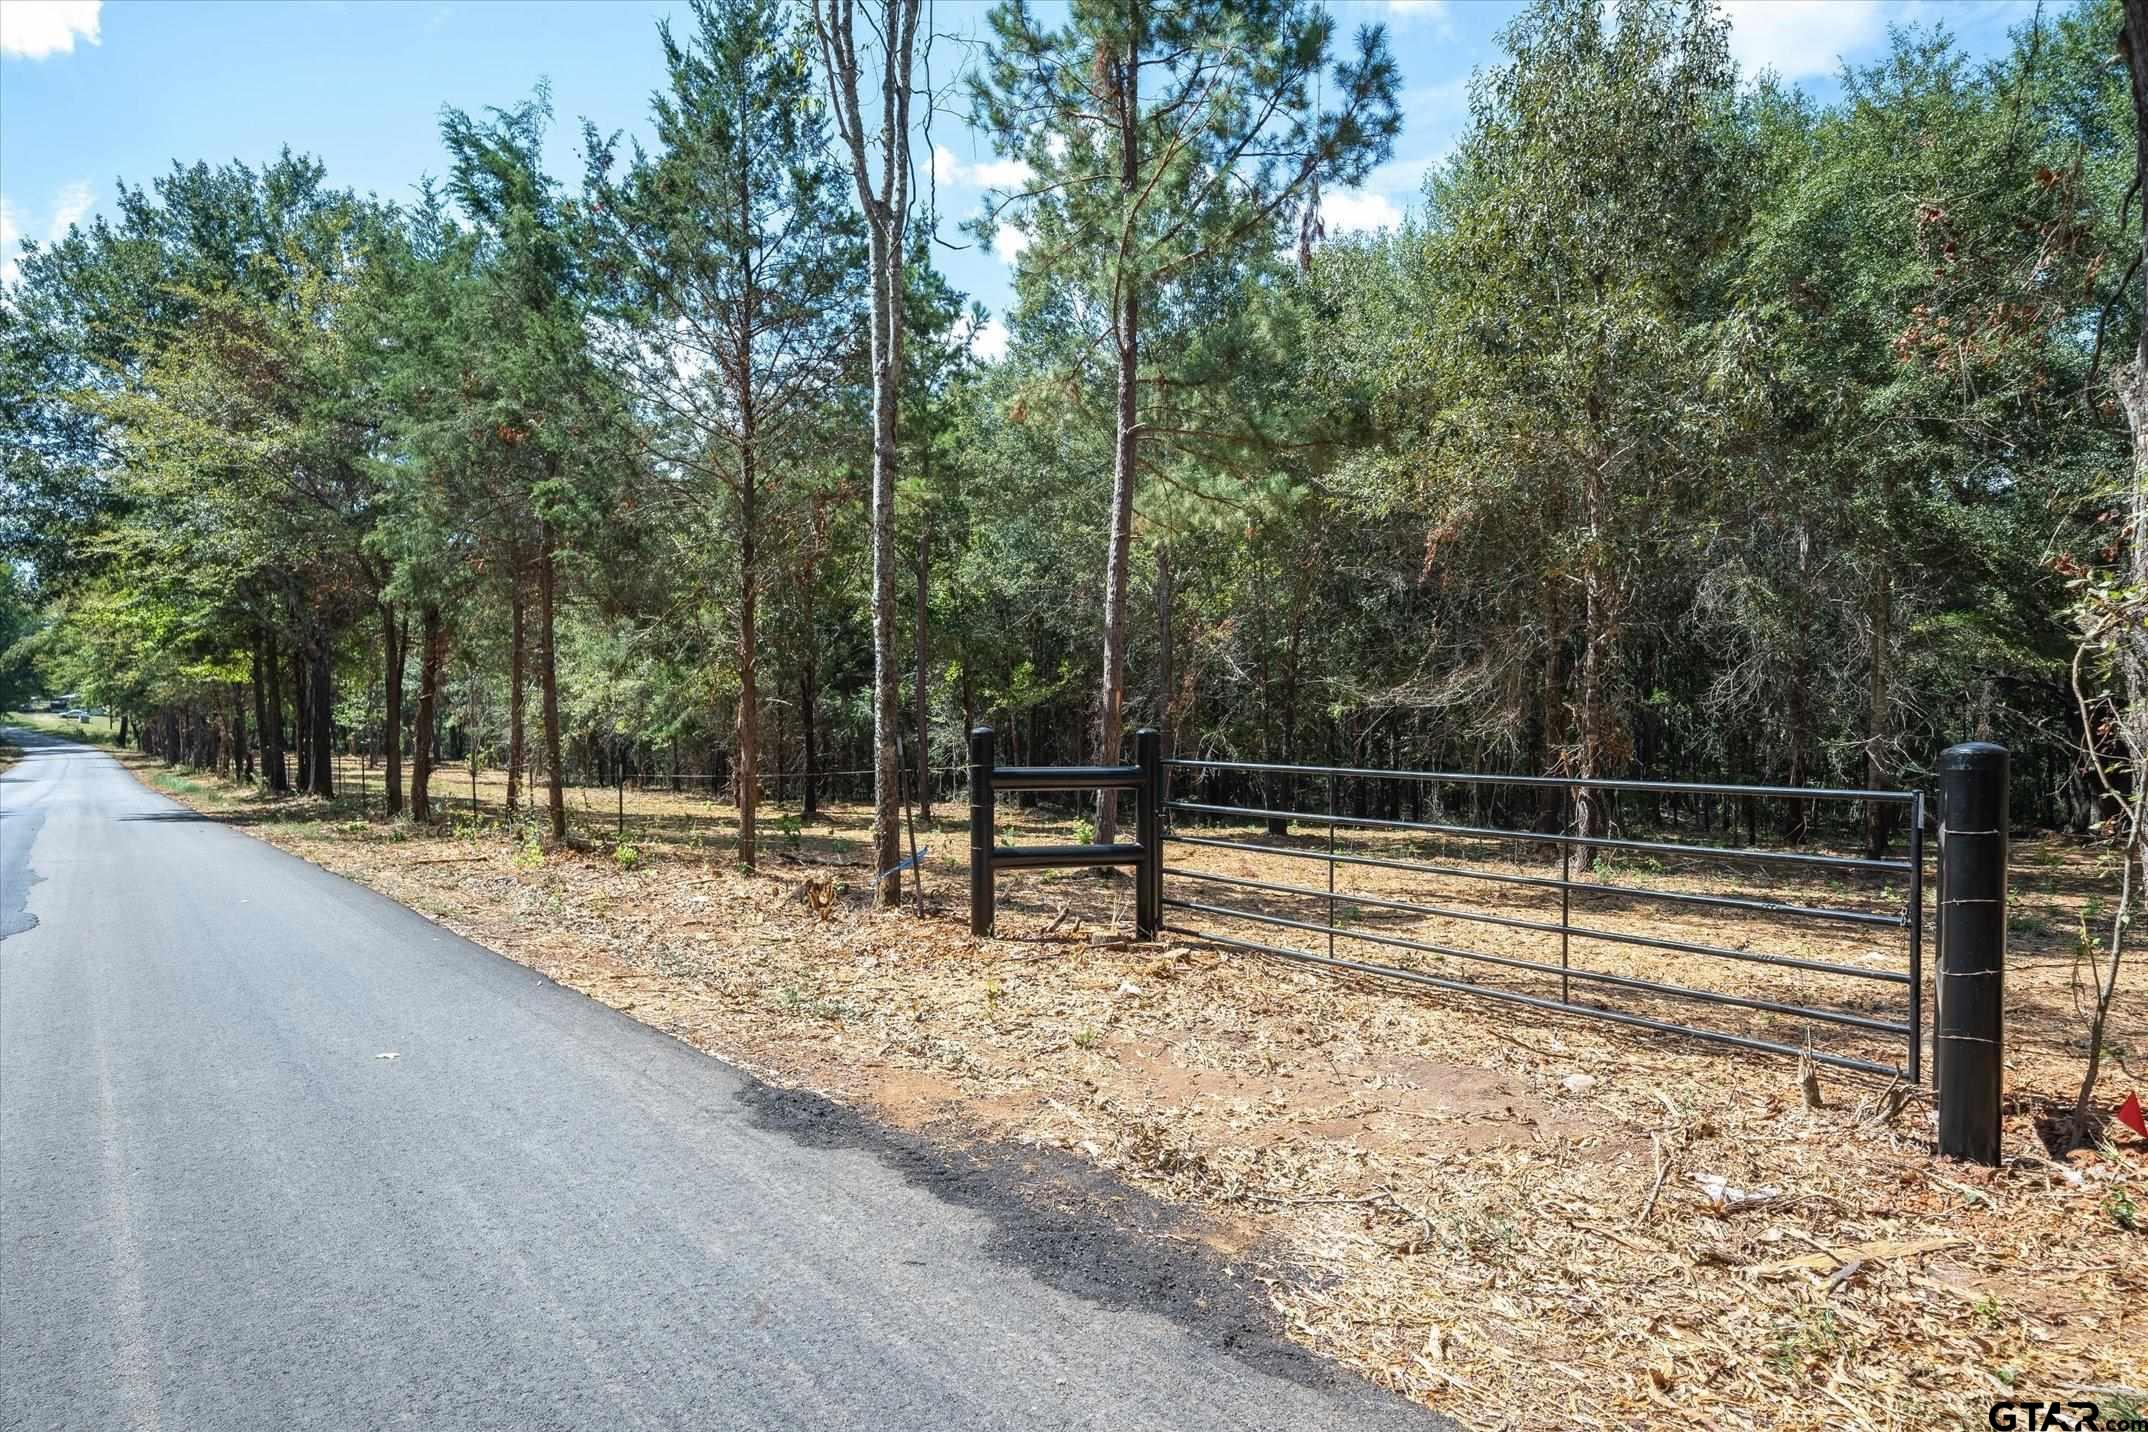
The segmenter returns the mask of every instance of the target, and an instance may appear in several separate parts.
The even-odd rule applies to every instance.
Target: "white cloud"
[[[979,358],[988,362],[995,362],[1004,357],[1008,350],[1010,338],[1009,332],[1004,322],[995,317],[987,319],[977,330],[971,341],[971,351]]]
[[[0,0],[0,54],[36,60],[73,52],[78,35],[92,45],[100,43],[101,0]]]
[[[950,149],[943,145],[935,145],[930,158],[930,170],[936,185],[951,187],[959,185],[1012,191],[1027,185],[1031,172],[1028,165],[1019,159],[990,159],[967,165]]]
[[[1387,16],[1395,24],[1404,24],[1422,20],[1438,21],[1443,31],[1450,26],[1450,9],[1448,0],[1387,0],[1384,9]]]
[[[971,167],[969,172],[975,182],[984,187],[1009,190],[1023,188],[1029,181],[1032,172],[1026,163],[1017,159],[1002,159],[982,162]]]
[[[55,196],[45,234],[48,243],[64,239],[69,229],[88,215],[95,205],[95,191],[87,181],[76,181],[62,187]],[[20,250],[29,216],[10,199],[0,194],[0,284],[13,284],[20,276]]]
[[[992,242],[993,251],[1010,267],[1016,262],[1019,256],[1029,245],[1032,237],[1015,223],[1003,220],[997,227]]]
[[[69,230],[89,214],[95,203],[95,192],[87,181],[76,181],[63,187],[56,198],[52,219],[48,229],[48,239],[55,242],[64,238]]]
[[[1452,145],[1437,154],[1389,161],[1373,168],[1359,187],[1365,190],[1398,199],[1405,206],[1423,197],[1427,174],[1445,160]]]
[[[1877,0],[1723,0],[1722,8],[1731,25],[1730,46],[1734,58],[1748,76],[1770,68],[1789,81],[1834,75],[1846,55],[1882,41],[1890,19],[1903,19],[1906,7]]]
[[[16,211],[12,204],[4,195],[0,195],[0,286],[12,285],[16,279],[19,266],[16,250],[20,237],[20,226]]]
[[[1399,228],[1403,219],[1403,210],[1385,194],[1357,190],[1345,190],[1324,194],[1321,198],[1321,217],[1326,231],[1332,236],[1384,228]]]

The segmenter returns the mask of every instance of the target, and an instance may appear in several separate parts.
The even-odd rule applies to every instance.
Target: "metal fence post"
[[[1161,920],[1161,737],[1157,729],[1144,727],[1135,732],[1136,763],[1142,772],[1137,794],[1137,838],[1143,851],[1137,871],[1136,937],[1148,941],[1158,937]]]
[[[1560,882],[1561,909],[1560,928],[1561,1002],[1571,1004],[1570,948],[1572,875],[1572,841],[1566,838],[1574,833],[1573,811],[1574,807],[1572,786],[1561,786],[1560,844],[1562,867]]]
[[[1941,912],[1934,1048],[1940,1153],[1996,1167],[2000,1161],[2006,899],[2009,829],[2009,751],[1998,745],[1973,741],[1948,748],[1939,756]]]
[[[1911,830],[1909,836],[1909,884],[1907,896],[1909,986],[1908,993],[1909,1026],[1908,1075],[1913,1086],[1922,1084],[1923,998],[1923,884],[1925,793],[1920,789],[1914,793],[1911,804]]]
[[[970,835],[970,888],[971,928],[974,936],[990,936],[994,923],[994,874],[992,866],[994,802],[993,794],[994,732],[990,726],[978,726],[969,733]]]
[[[1328,777],[1328,823],[1327,897],[1326,914],[1328,958],[1335,958],[1335,931],[1336,909],[1335,890],[1336,870],[1339,779],[1332,771]]]

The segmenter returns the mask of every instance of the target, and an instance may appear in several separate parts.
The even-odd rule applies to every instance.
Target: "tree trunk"
[[[256,632],[251,636],[249,656],[249,681],[253,703],[257,742],[265,748],[268,737],[266,718],[266,705],[262,687],[260,634]],[[121,743],[125,744],[125,722],[123,717]]]
[[[406,633],[406,625],[398,619],[392,603],[384,600],[379,604],[384,646],[384,694],[385,706],[383,747],[384,807],[387,817],[392,820],[404,811],[401,768],[401,740]]]
[[[508,759],[506,810],[511,817],[517,810],[527,757],[525,728],[526,648],[526,575],[521,551],[518,544],[510,556],[511,580],[511,634]]]
[[[932,818],[932,801],[930,745],[928,594],[932,529],[928,516],[919,539],[914,608],[915,649],[914,727],[916,736],[914,789],[917,796],[920,818],[929,825]]]
[[[240,683],[231,683],[229,692],[231,701],[230,724],[232,763],[232,773],[234,781],[246,780],[252,773],[251,753],[247,735],[244,691]]]
[[[872,347],[874,448],[870,499],[871,605],[874,657],[873,697],[874,783],[873,853],[876,903],[884,907],[899,904],[902,884],[894,869],[900,862],[898,731],[900,718],[899,665],[895,652],[895,568],[894,493],[899,455],[897,442],[901,371],[903,236],[898,228],[870,225],[874,278]]]
[[[1137,439],[1140,278],[1132,269],[1133,257],[1123,246],[1118,258],[1119,306],[1114,316],[1117,376],[1114,468],[1106,559],[1102,672],[1095,757],[1100,765],[1118,764],[1123,737],[1123,712],[1127,642],[1126,610],[1138,453]],[[1121,58],[1117,106],[1120,140],[1120,187],[1127,203],[1135,203],[1139,178],[1139,80],[1141,47],[1139,4],[1132,8],[1128,54]],[[1097,797],[1095,828],[1098,843],[1112,843],[1116,837],[1118,792],[1102,790]]]
[[[803,768],[802,820],[811,820],[819,816],[819,757],[817,735],[817,662],[814,637],[811,633],[812,608],[809,601],[806,609],[808,644],[800,669],[800,716]]]
[[[803,761],[805,765],[805,793],[799,802],[799,818],[810,821],[821,813],[821,737],[815,729],[821,721],[814,685],[814,661],[809,656],[799,670],[799,740],[803,745]]]
[[[421,621],[420,680],[413,726],[412,766],[410,789],[410,812],[412,820],[422,823],[432,819],[429,796],[430,780],[435,764],[434,731],[438,710],[440,678],[447,654],[448,636],[439,606],[430,603],[423,609]]]
[[[1538,726],[1537,773],[1548,776],[1565,773],[1565,704],[1564,649],[1566,636],[1565,613],[1556,575],[1547,575],[1541,579],[1539,595],[1542,656],[1537,682]],[[1542,834],[1563,831],[1568,821],[1570,791],[1564,788],[1540,787],[1535,830]]]
[[[738,249],[734,256],[738,285],[736,342],[731,374],[738,417],[740,610],[737,654],[740,684],[735,731],[737,754],[738,861],[749,871],[756,864],[761,732],[757,671],[759,454],[756,381],[755,334],[760,320],[757,283],[751,245],[744,236],[753,229],[749,169],[742,164],[737,177]],[[741,143],[752,144],[754,132],[741,113]]]
[[[1890,569],[1884,560],[1876,562],[1869,620],[1868,736],[1866,746],[1866,779],[1869,790],[1889,789],[1891,780],[1882,755],[1891,724],[1891,646],[1892,586]],[[1877,860],[1885,858],[1891,837],[1893,802],[1866,802],[1866,858]]]
[[[870,111],[859,96],[862,73],[856,34],[856,6],[849,0],[815,0],[812,9],[836,129],[849,154],[851,170],[866,223],[871,265],[872,326],[870,340],[874,445],[869,514],[872,575],[874,796],[873,849],[876,903],[886,906],[899,902],[899,774],[896,742],[900,712],[894,638],[894,486],[899,454],[896,446],[902,370],[904,249],[909,224],[911,107],[920,0],[883,0],[877,19],[868,12],[867,25],[883,48],[876,78],[879,103]],[[868,140],[878,153],[868,157]]]
[[[1609,685],[1617,658],[1619,607],[1608,551],[1610,518],[1609,442],[1601,442],[1586,467],[1582,481],[1586,548],[1582,564],[1583,602],[1580,721],[1574,774],[1583,778],[1605,776],[1616,755],[1615,717],[1610,708]],[[1574,835],[1593,836],[1608,833],[1609,819],[1601,793],[1584,783],[1574,788]],[[1575,868],[1583,873],[1593,869],[1596,848],[1584,844],[1575,850]]]
[[[551,833],[555,841],[566,840],[566,821],[560,751],[560,731],[556,663],[556,568],[550,524],[540,524],[539,541],[540,650],[539,655],[544,754],[547,767],[548,803]]]
[[[312,738],[310,664],[302,644],[295,641],[288,655],[292,696],[292,738],[295,757],[295,788],[301,794],[313,794]]]
[[[311,660],[311,694],[309,707],[311,718],[310,746],[314,768],[313,793],[325,799],[333,798],[335,792],[332,757],[334,746],[332,671],[327,637],[323,635],[317,638]]]
[[[1799,620],[1795,625],[1789,688],[1787,692],[1788,760],[1787,784],[1793,787],[1805,786],[1811,778],[1810,754],[1814,746],[1810,675],[1810,623]],[[1809,840],[1813,802],[1805,800],[1788,801],[1783,828],[1787,840],[1801,846]],[[1798,563],[1797,590],[1802,601],[1810,599],[1810,536],[1801,522],[1797,533]]]
[[[975,689],[969,648],[966,637],[961,642],[958,653],[961,673],[960,681],[964,736],[977,726]]]
[[[269,789],[272,794],[287,794],[291,787],[285,757],[281,677],[279,672],[277,644],[273,633],[264,631],[259,643],[262,656],[261,676],[264,690],[264,708],[261,723],[264,763]]]
[[[1173,653],[1172,632],[1172,574],[1168,544],[1158,547],[1155,596],[1158,642],[1155,712],[1163,750],[1168,756],[1172,750]]]
[[[756,861],[760,730],[757,679],[757,636],[758,578],[756,545],[757,477],[752,435],[753,421],[749,397],[743,412],[739,498],[741,519],[739,535],[740,571],[740,621],[737,652],[740,686],[736,720],[738,835],[738,859],[742,866],[752,870]]]

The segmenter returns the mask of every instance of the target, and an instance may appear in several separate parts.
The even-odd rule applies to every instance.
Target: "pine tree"
[[[1379,26],[1359,32],[1354,59],[1333,66],[1334,108],[1322,107],[1335,23],[1326,10],[1295,0],[1077,0],[1064,27],[1048,28],[1024,0],[996,5],[985,73],[972,88],[972,116],[1002,154],[1023,160],[1032,177],[996,202],[984,230],[1014,222],[1030,236],[1021,264],[1022,307],[1066,306],[1072,292],[1104,320],[1115,373],[1115,443],[1105,562],[1102,673],[1097,712],[1096,759],[1109,765],[1120,760],[1128,637],[1127,598],[1143,424],[1142,388],[1164,365],[1143,366],[1143,336],[1179,290],[1255,251],[1274,248],[1294,205],[1326,186],[1354,184],[1388,154],[1401,120],[1394,97],[1399,77]],[[1099,796],[1097,838],[1109,842],[1116,831],[1116,795]]]
[[[703,504],[713,487],[726,498],[737,544],[735,769],[741,862],[754,864],[761,753],[759,631],[768,507],[817,404],[844,378],[857,332],[861,243],[828,142],[809,51],[810,35],[781,0],[693,0],[691,39],[682,47],[667,21],[658,25],[670,87],[653,100],[656,152],[636,151],[615,180],[617,139],[588,134],[590,262],[610,369],[622,378],[663,471],[675,476],[678,499]]]

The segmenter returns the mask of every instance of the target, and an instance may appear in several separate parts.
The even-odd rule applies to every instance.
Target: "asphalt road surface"
[[[1445,1424],[1278,1341],[1264,1326],[1258,1288],[1192,1237],[1160,1238],[1122,1228],[1170,1215],[1048,1155],[936,1150],[806,1095],[783,1093],[458,937],[394,903],[149,792],[103,752],[17,730],[28,755],[0,779],[0,1420],[5,1429],[574,1428],[1415,1428]]]

